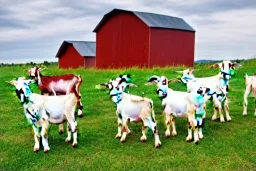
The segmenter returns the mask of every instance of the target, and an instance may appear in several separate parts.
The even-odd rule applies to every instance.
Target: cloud
[[[26,1],[18,0],[2,0],[0,3],[0,61],[11,59],[13,61],[22,59],[23,61],[36,58],[42,61],[47,60],[51,61],[56,59],[54,58],[57,51],[63,40],[95,40],[95,33],[92,32],[103,16],[114,8],[138,11],[157,13],[174,16],[182,18],[187,21],[196,31],[195,59],[210,58],[246,58],[255,56],[255,48],[256,43],[255,38],[256,21],[254,20],[256,5],[253,0],[235,0],[231,1],[213,0],[192,0],[188,1],[166,0],[162,1],[152,0],[132,0],[128,1],[110,0],[107,1],[103,0],[78,0],[74,1],[64,0],[40,0],[34,1],[30,0]]]

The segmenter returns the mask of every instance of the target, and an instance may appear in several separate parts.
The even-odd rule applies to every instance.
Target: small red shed
[[[59,64],[59,68],[73,68],[84,67],[86,68],[91,67],[95,67],[95,60],[96,44],[95,42],[85,41],[64,41],[60,47],[56,55],[57,58],[59,58],[58,62]]]
[[[106,14],[98,24],[94,30],[96,33],[96,41],[97,45],[96,50],[97,57],[96,58],[96,68],[132,67],[133,66],[146,67],[161,66],[159,67],[180,65],[193,66],[194,62],[195,31],[191,26],[186,23],[183,19],[169,16],[150,13],[114,9]]]

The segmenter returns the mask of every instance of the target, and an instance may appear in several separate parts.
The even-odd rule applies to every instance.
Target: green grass
[[[253,115],[254,111],[254,103],[252,97],[249,98],[248,114],[247,118],[242,116],[242,110],[243,94],[245,89],[244,78],[245,73],[252,75],[255,71],[256,60],[244,61],[237,73],[230,83],[230,91],[228,95],[230,102],[230,114],[232,118],[232,122],[222,124],[218,121],[210,121],[213,112],[211,103],[208,103],[207,116],[206,123],[204,129],[204,137],[198,145],[184,141],[187,134],[187,121],[184,119],[177,119],[176,124],[178,135],[175,137],[165,138],[164,134],[165,130],[165,119],[162,113],[163,109],[161,105],[161,101],[155,92],[156,86],[148,87],[143,85],[151,75],[164,75],[171,79],[179,75],[174,71],[184,69],[186,67],[142,69],[135,68],[113,70],[77,69],[61,70],[56,66],[52,66],[43,72],[44,75],[49,75],[71,73],[80,74],[83,79],[83,83],[81,87],[82,100],[84,107],[84,117],[78,119],[78,148],[72,148],[71,144],[65,143],[66,133],[63,135],[58,135],[58,126],[53,125],[49,132],[49,143],[51,150],[45,155],[42,149],[37,153],[33,153],[34,140],[31,126],[27,122],[24,116],[23,108],[16,97],[12,87],[4,82],[27,74],[22,71],[30,66],[22,66],[0,67],[0,76],[0,170],[256,170],[256,119]],[[148,131],[148,140],[144,143],[140,143],[141,129],[141,124],[130,123],[129,126],[132,132],[127,138],[127,142],[123,143],[114,138],[117,132],[117,119],[115,115],[115,106],[108,96],[108,91],[95,89],[95,85],[104,82],[108,82],[109,78],[113,78],[122,73],[130,73],[133,78],[133,82],[139,86],[138,88],[130,88],[130,93],[145,96],[153,99],[160,137],[162,144],[160,149],[154,149],[154,140],[152,132]],[[218,69],[213,70],[209,69],[210,64],[195,64],[196,76],[210,76],[217,73]],[[172,83],[168,86],[176,90],[186,91],[186,86],[180,83]],[[39,92],[37,88],[33,92]]]

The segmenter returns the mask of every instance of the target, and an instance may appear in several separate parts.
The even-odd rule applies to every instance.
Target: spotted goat
[[[229,82],[232,76],[234,75],[235,69],[237,69],[242,66],[241,65],[237,63],[232,63],[232,62],[228,60],[224,60],[220,63],[216,63],[210,67],[213,68],[220,67],[220,72],[216,75],[208,77],[195,77],[194,74],[194,70],[187,69],[183,71],[176,71],[183,74],[181,78],[182,81],[186,84],[188,93],[189,92],[195,92],[201,87],[206,87],[210,89],[206,95],[205,96],[205,103],[210,99],[213,103],[213,107],[214,113],[212,117],[212,120],[216,120],[218,117],[218,112],[220,116],[220,122],[225,122],[225,120],[223,114],[223,108],[226,114],[226,120],[231,122],[231,118],[229,112],[228,100],[227,95],[229,88]],[[204,108],[206,108],[206,103],[205,105],[204,103]]]
[[[67,142],[71,142],[71,134],[73,134],[73,141],[72,145],[73,147],[77,146],[77,123],[74,116],[76,105],[78,100],[76,95],[73,92],[67,95],[53,96],[45,96],[34,93],[30,90],[29,84],[31,84],[34,80],[26,80],[22,76],[16,80],[13,80],[7,83],[15,86],[17,95],[20,101],[23,105],[25,115],[27,119],[32,125],[34,132],[34,137],[35,141],[34,150],[36,153],[39,149],[40,145],[39,138],[42,137],[42,144],[44,148],[44,152],[48,152],[50,149],[48,142],[48,130],[49,124],[61,124],[67,121],[67,128],[68,136],[65,141]]]
[[[198,123],[195,117],[195,114],[196,108],[192,94],[187,92],[176,91],[170,88],[168,88],[168,83],[172,81],[173,80],[169,80],[164,76],[151,76],[148,81],[150,83],[156,83],[157,87],[157,91],[158,96],[162,98],[162,105],[164,108],[164,112],[166,120],[165,122],[167,128],[165,132],[165,136],[168,137],[177,135],[177,133],[175,123],[176,118],[187,118],[188,120],[188,135],[185,140],[189,142],[193,140],[193,131],[194,133],[194,143],[198,145],[199,139],[199,138],[203,138],[202,129],[201,130],[202,123]],[[170,128],[172,128],[172,135],[170,132]]]
[[[142,122],[142,135],[140,139],[142,142],[147,140],[146,134],[147,128],[149,128],[153,131],[155,139],[155,147],[157,148],[161,146],[161,143],[159,137],[158,132],[153,106],[153,102],[152,100],[145,97],[141,97],[136,95],[129,94],[124,92],[125,89],[133,83],[128,83],[126,78],[122,78],[120,79],[113,79],[115,80],[110,79],[109,83],[103,83],[100,85],[105,85],[109,90],[109,95],[112,100],[116,105],[116,115],[118,119],[118,132],[116,136],[116,138],[121,138],[120,140],[121,142],[125,142],[127,134],[130,132],[128,128],[128,122]]]

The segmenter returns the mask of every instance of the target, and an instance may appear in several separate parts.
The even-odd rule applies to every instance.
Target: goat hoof
[[[117,139],[121,138],[121,135],[118,134],[114,137]]]
[[[63,130],[59,130],[59,134],[61,135],[65,132]]]
[[[146,138],[141,138],[140,141],[142,142],[146,142]]]
[[[195,144],[198,145],[199,143],[199,141],[195,141]]]
[[[170,132],[165,132],[165,135],[168,139],[170,136]]]
[[[122,143],[126,141],[124,138],[121,138],[120,140]]]
[[[65,142],[70,142],[72,140],[68,138],[67,139],[66,137]]]
[[[155,146],[155,148],[160,148],[161,144],[159,143],[158,142]]]
[[[82,117],[83,115],[83,113],[81,109],[78,109],[78,114],[77,112],[78,117]]]
[[[77,116],[81,118],[83,117],[83,114],[79,115]]]
[[[176,136],[177,134],[177,132],[173,132],[172,135],[172,136]]]
[[[39,150],[39,148],[34,148],[34,152],[38,152]]]
[[[243,113],[243,116],[247,116],[247,113]]]
[[[44,149],[44,153],[48,153],[49,151],[49,149]]]
[[[192,138],[186,138],[187,143],[188,142],[192,142]]]
[[[73,148],[77,147],[77,143],[73,143],[72,146]]]

